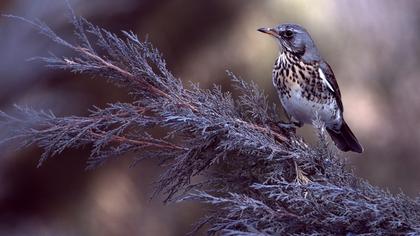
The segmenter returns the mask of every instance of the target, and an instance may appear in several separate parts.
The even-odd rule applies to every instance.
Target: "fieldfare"
[[[339,149],[343,151],[352,151],[360,153],[364,150],[346,123],[343,116],[343,106],[340,91],[332,69],[325,60],[321,57],[317,48],[308,32],[301,26],[294,24],[282,24],[272,28],[261,28],[257,30],[268,34],[274,37],[282,49],[274,65],[272,76],[273,83],[278,92],[283,107],[288,117],[292,123],[299,127],[306,123],[311,125],[314,120],[318,118],[325,123],[326,129],[334,142]]]

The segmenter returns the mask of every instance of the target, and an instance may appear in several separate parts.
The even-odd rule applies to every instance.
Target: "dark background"
[[[333,1],[265,1],[225,0],[202,1],[192,0],[120,0],[71,0],[71,4],[76,12],[96,24],[115,32],[122,30],[132,30],[142,37],[146,35],[162,51],[173,73],[185,81],[200,82],[201,86],[208,87],[215,83],[228,87],[228,80],[224,70],[229,69],[247,80],[253,80],[265,90],[271,100],[278,103],[277,96],[271,84],[271,70],[278,48],[274,40],[256,31],[257,28],[288,22],[300,23],[309,30],[323,55],[333,68],[342,92],[346,119],[365,147],[365,153],[358,155],[346,153],[352,169],[371,183],[396,193],[403,192],[413,197],[417,197],[420,189],[420,56],[420,1],[365,1],[361,0]],[[14,153],[4,146],[0,150],[0,235],[182,235],[189,231],[193,222],[204,213],[204,206],[192,204],[162,204],[161,199],[150,199],[153,188],[153,180],[159,175],[159,169],[154,161],[144,162],[129,169],[129,155],[115,160],[94,171],[83,171],[89,150],[69,150],[58,157],[49,160],[40,169],[35,167],[42,151],[34,147]],[[59,55],[68,55],[68,51],[53,44],[26,24],[0,17],[0,109],[11,112],[13,104],[27,105],[41,109],[51,110],[58,115],[85,115],[93,105],[103,106],[110,102],[130,102],[126,90],[112,86],[100,79],[93,79],[65,72],[47,70],[40,62],[27,62],[28,58],[47,55],[49,51]],[[1,0],[0,12],[41,19],[67,39],[71,39],[72,27],[67,23],[65,1],[49,0]],[[309,126],[298,131],[310,142],[314,143],[313,129]]]

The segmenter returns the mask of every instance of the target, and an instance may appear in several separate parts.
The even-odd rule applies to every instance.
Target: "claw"
[[[299,128],[303,126],[303,124],[299,122],[292,122],[286,123],[282,122],[278,122],[277,125],[278,126],[281,128],[285,129],[289,129],[296,130],[296,128]]]
[[[303,126],[304,124],[302,122],[296,121],[291,122],[297,127],[299,128]]]

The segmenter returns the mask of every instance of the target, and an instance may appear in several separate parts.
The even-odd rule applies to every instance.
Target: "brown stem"
[[[107,61],[102,58],[101,57],[90,52],[88,49],[80,47],[75,48],[82,53],[96,60],[105,66],[111,69],[116,71],[122,75],[127,78],[135,79],[137,80],[136,81],[149,87],[154,93],[158,94],[167,98],[169,98],[169,95],[149,83],[144,83],[144,81],[136,79],[135,76],[131,73]]]
[[[156,143],[144,140],[138,140],[130,139],[126,137],[115,135],[112,136],[112,141],[120,143],[127,143],[144,146],[152,146],[158,148],[172,149],[183,150],[188,150],[185,148],[177,145],[161,140],[158,141],[162,143]],[[104,138],[104,135],[96,133],[90,130],[90,134],[98,138]]]

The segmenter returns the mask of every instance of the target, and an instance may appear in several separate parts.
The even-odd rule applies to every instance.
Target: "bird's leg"
[[[277,124],[280,128],[287,129],[294,129],[299,128],[303,126],[303,124],[302,122],[293,120],[293,118],[286,113],[287,119],[288,117],[288,122],[278,122]]]
[[[278,122],[277,124],[280,128],[287,129],[297,129],[295,128],[300,126],[298,126],[293,122]]]

